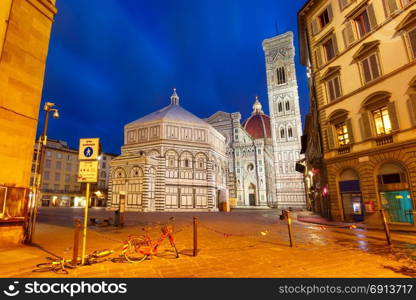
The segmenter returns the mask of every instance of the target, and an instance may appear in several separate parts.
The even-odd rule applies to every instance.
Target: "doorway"
[[[250,184],[249,189],[249,205],[252,206],[256,206],[256,186],[254,184]]]
[[[358,175],[355,171],[351,169],[347,169],[342,172],[340,176],[339,184],[339,188],[341,196],[344,217],[344,221],[349,222],[360,222],[364,220],[363,205],[362,200],[362,196],[360,188],[360,183]]]

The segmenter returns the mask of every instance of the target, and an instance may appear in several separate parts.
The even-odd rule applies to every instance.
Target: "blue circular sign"
[[[93,154],[93,149],[91,147],[87,147],[84,149],[84,153],[85,157],[91,157]]]

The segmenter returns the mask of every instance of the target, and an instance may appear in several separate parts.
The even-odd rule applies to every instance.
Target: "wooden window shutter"
[[[348,119],[346,122],[347,129],[348,131],[348,135],[350,143],[354,143],[354,133],[352,129],[352,124],[351,119]]]
[[[343,32],[344,41],[345,47],[347,47],[352,44],[355,40],[354,32],[353,29],[352,22],[348,22],[342,32]]]
[[[367,11],[370,23],[371,30],[372,30],[377,26],[377,22],[374,9],[373,4],[369,4],[367,8]]]
[[[329,20],[330,23],[333,18],[333,13],[332,6],[330,3],[327,8],[327,9]]]
[[[413,94],[412,96],[411,94],[407,102],[408,103],[408,107],[410,115],[410,119],[411,119],[412,126],[416,126],[416,94]]]
[[[383,1],[384,6],[385,14],[387,18],[393,13],[398,10],[398,6],[396,0],[385,0]]]
[[[397,115],[396,111],[395,104],[394,102],[389,102],[387,106],[388,111],[391,124],[392,130],[392,131],[396,131],[399,130],[399,127]]]
[[[349,0],[339,0],[340,9],[341,11],[349,4]]]
[[[372,136],[370,120],[369,113],[366,111],[361,114],[360,123],[361,127],[360,125],[363,140],[370,138]]]
[[[335,54],[336,55],[340,54],[339,53],[339,50],[336,36],[337,35],[333,34],[331,39],[332,41]]]
[[[333,126],[332,125],[328,125],[330,126],[327,126],[327,134],[328,146],[330,150],[335,148],[335,142],[333,130]]]
[[[315,55],[317,67],[320,67],[321,66],[323,62],[322,57],[321,46],[318,46],[316,51],[315,49]]]
[[[318,20],[315,18],[312,22],[311,27],[312,35],[316,35],[318,33],[319,29],[318,24]]]

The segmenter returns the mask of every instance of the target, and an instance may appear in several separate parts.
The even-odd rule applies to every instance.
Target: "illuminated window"
[[[383,107],[372,111],[372,114],[374,122],[376,133],[378,135],[389,134],[392,132],[392,128],[389,115],[388,110],[386,106]]]
[[[343,123],[336,124],[335,126],[337,138],[339,146],[341,146],[349,144],[350,142],[348,131],[348,128],[346,122],[341,122]]]

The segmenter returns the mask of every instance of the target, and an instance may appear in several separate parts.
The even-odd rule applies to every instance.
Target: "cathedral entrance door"
[[[249,205],[251,206],[255,206],[256,204],[256,199],[255,194],[249,194]]]
[[[250,184],[249,189],[249,205],[252,206],[256,206],[256,186],[254,184]]]

